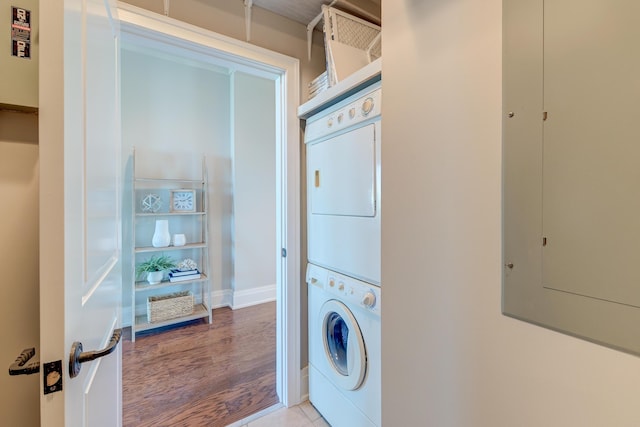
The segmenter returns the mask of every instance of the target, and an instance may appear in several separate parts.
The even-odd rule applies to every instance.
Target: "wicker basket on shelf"
[[[193,294],[189,291],[184,291],[165,295],[151,296],[147,298],[147,315],[149,323],[153,323],[188,315],[193,313]]]

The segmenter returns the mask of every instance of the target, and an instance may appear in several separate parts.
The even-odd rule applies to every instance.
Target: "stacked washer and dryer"
[[[380,150],[381,146],[381,83],[379,79],[341,100],[334,100],[307,119],[305,135],[307,166],[308,263],[307,267],[309,347],[309,400],[333,427],[376,427],[381,425],[381,274],[380,270],[381,242],[380,224],[381,190]]]

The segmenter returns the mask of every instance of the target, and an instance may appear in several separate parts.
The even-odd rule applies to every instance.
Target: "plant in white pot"
[[[160,255],[156,256],[153,256],[147,260],[137,265],[136,270],[137,277],[146,273],[147,277],[146,278],[149,284],[157,284],[161,282],[164,276],[164,272],[169,269],[176,267],[176,263],[171,257],[164,255]]]

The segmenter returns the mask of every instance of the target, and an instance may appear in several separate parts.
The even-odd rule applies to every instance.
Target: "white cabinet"
[[[207,188],[208,184],[204,156],[202,162],[202,176],[198,179],[177,179],[137,175],[134,152],[133,160],[132,217],[132,270],[131,274],[132,288],[132,331],[131,338],[133,342],[137,332],[158,328],[196,319],[207,318],[208,322],[212,323],[212,311],[211,286],[209,277]],[[194,262],[198,271],[194,274],[178,275],[170,274],[170,270],[165,270],[162,279],[159,283],[151,284],[146,279],[146,274],[136,274],[136,266],[155,256],[166,256],[171,258],[176,264]],[[168,243],[154,237],[157,229],[167,229],[170,236]],[[157,223],[166,221],[165,227],[156,227]]]

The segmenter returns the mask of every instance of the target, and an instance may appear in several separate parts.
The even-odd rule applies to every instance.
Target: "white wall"
[[[300,59],[300,103],[307,101],[307,84],[325,70],[325,52],[321,33],[314,34],[311,61],[307,60],[306,26],[275,14],[254,5],[252,12],[252,26],[251,43],[256,45]],[[244,8],[242,0],[181,0],[170,2],[169,17],[176,19],[240,40],[245,40]],[[300,286],[301,341],[300,366],[305,366],[308,360],[306,327],[307,319],[307,286]],[[301,148],[301,179],[302,197],[300,202],[301,210],[301,236],[300,259],[306,260],[306,224],[305,175],[304,166],[306,162],[304,156],[305,150]],[[164,2],[158,0],[127,0],[126,3],[162,14]],[[304,284],[305,265],[301,269],[300,283]]]
[[[300,86],[301,102],[305,102],[307,98],[307,86],[310,81],[322,73],[325,69],[325,58],[322,33],[316,31],[313,38],[312,55],[311,61],[307,61],[306,25],[295,22],[254,5],[252,11],[251,44],[282,53],[286,55],[300,59]],[[170,2],[169,17],[195,25],[246,42],[244,4],[243,0],[175,0]],[[164,14],[164,2],[160,0],[129,0],[125,2],[160,14]]]
[[[230,108],[230,79],[228,74],[172,59],[161,58],[124,47],[122,54],[122,116],[123,154],[125,158],[125,179],[131,179],[130,152],[136,146],[138,164],[145,174],[157,174],[166,178],[181,177],[196,179],[200,176],[199,160],[203,154],[207,156],[207,165],[209,177],[209,237],[210,275],[214,293],[230,288],[232,274],[230,249],[231,241],[231,195]],[[124,272],[130,267],[130,248],[126,247],[130,240],[131,232],[129,215],[125,204],[123,246]],[[184,165],[184,156],[191,156],[197,166],[190,170],[176,170],[171,157],[175,155],[183,157],[176,164]],[[130,306],[131,283],[125,280],[123,284],[123,304],[125,308]],[[154,171],[145,159],[145,153],[156,158],[163,158]],[[130,195],[125,193],[125,203],[130,199]]]
[[[234,129],[232,154],[233,158],[233,252],[234,267],[233,288],[234,295],[233,308],[255,303],[275,300],[276,294],[276,187],[275,102],[275,85],[273,81],[236,72],[233,77],[233,117]]]
[[[136,148],[136,167],[138,176],[200,178],[199,158],[206,154],[209,177],[208,207],[209,211],[210,275],[215,305],[231,305],[236,308],[275,299],[276,284],[275,233],[275,85],[273,81],[240,73],[229,75],[228,70],[164,55],[146,54],[135,48],[125,46],[122,55],[122,103],[123,151],[125,159],[125,179],[129,184],[131,177],[131,148]],[[129,244],[131,234],[130,195],[125,194],[123,247],[125,279],[123,286],[124,308],[131,307],[131,291],[127,273],[132,267]]]
[[[0,258],[3,264],[3,273],[0,279],[0,321],[2,325],[2,342],[0,346],[0,416],[3,425],[26,426],[40,425],[39,399],[39,375],[8,376],[8,368],[23,349],[32,347],[39,348],[39,218],[38,187],[39,173],[38,120],[37,115],[11,112],[0,110],[0,217],[0,234],[2,242],[0,246]]]
[[[424,1],[406,0],[383,3],[384,92],[382,161],[384,206],[382,219],[383,327],[383,425],[456,426],[640,426],[640,359],[501,315],[501,0],[440,0]]]

